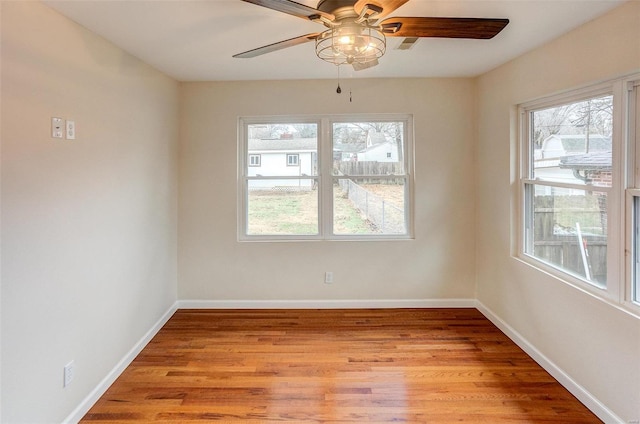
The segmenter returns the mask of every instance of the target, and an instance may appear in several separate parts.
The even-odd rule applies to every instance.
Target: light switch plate
[[[63,130],[64,132],[63,123],[63,118],[53,117],[51,119],[51,137],[54,138],[63,138]]]

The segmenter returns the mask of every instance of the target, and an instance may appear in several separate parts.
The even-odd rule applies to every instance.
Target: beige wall
[[[640,2],[633,1],[582,27],[479,78],[478,83],[478,142],[477,167],[478,171],[476,228],[478,237],[477,252],[478,300],[512,327],[579,385],[583,387],[625,421],[640,419],[640,321],[511,257],[511,241],[512,197],[515,192],[515,178],[516,126],[515,105],[546,95],[640,70]]]
[[[37,2],[1,2],[2,14],[2,200],[2,423],[61,422],[164,314],[176,301],[176,252],[178,97],[179,84]],[[75,119],[78,137],[74,142],[50,139],[50,120],[52,116]],[[62,389],[63,365],[75,359],[76,378],[68,388]]]
[[[179,298],[189,300],[279,300],[472,299],[474,295],[473,159],[474,139],[473,80],[464,79],[426,79],[380,80],[343,80],[343,95],[335,94],[336,81],[313,81],[214,83],[182,83],[181,88],[181,118],[179,230]],[[237,241],[236,219],[237,207],[237,129],[239,116],[303,114],[347,114],[356,113],[410,113],[414,115],[415,139],[415,240],[386,242],[345,242],[333,241],[261,243]],[[324,271],[333,271],[335,282],[331,285],[323,284]],[[349,88],[353,93],[353,103],[348,98]]]

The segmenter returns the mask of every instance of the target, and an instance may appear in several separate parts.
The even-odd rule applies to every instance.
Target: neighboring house
[[[250,139],[248,143],[248,156],[247,160],[249,176],[311,176],[317,174],[317,140],[313,138],[296,138],[282,137],[278,139]],[[264,189],[305,190],[312,190],[314,179],[280,179],[274,180],[267,179],[263,180],[251,180],[249,190]]]
[[[334,161],[357,161],[357,154],[362,148],[362,143],[343,143],[337,142],[334,144],[333,157]]]
[[[573,177],[587,184],[598,186],[611,186],[612,180],[612,150],[607,151],[599,151],[578,155],[567,156],[560,158],[559,169],[572,170]]]
[[[357,161],[389,162],[398,162],[398,150],[397,145],[395,142],[388,140],[384,134],[380,132],[370,132],[367,137],[366,148],[358,152],[357,153]]]
[[[609,187],[612,185],[612,150],[607,151],[599,151],[578,155],[566,156],[561,158],[559,167],[564,170],[570,170],[575,178],[583,182],[594,186]],[[607,222],[607,202],[605,193],[591,192],[598,198],[598,206],[600,214],[600,230],[598,233],[606,234]],[[605,246],[601,248],[600,254],[606,254],[606,241]],[[604,259],[600,261],[596,260],[592,263],[605,263]],[[582,191],[581,195],[585,195]]]
[[[551,179],[573,184],[583,184],[585,180],[581,177],[574,174],[574,168],[560,165],[562,161],[569,157],[578,156],[587,156],[587,158],[593,158],[597,157],[603,160],[608,154],[609,160],[609,169],[611,165],[611,138],[595,134],[587,136],[585,135],[554,135],[550,136],[543,141],[541,148],[534,151],[534,177],[542,179]]]
[[[601,135],[592,134],[587,137],[587,135],[552,135],[546,138],[542,143],[540,151],[540,159],[556,159],[563,156],[601,151],[607,151],[611,150],[612,143],[610,137],[605,137]]]

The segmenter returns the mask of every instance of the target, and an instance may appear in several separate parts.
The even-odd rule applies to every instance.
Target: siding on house
[[[362,151],[357,153],[357,161],[392,162],[398,162],[398,152],[397,147],[394,143],[388,142],[384,142],[384,143],[372,146]]]
[[[298,176],[309,177],[317,174],[317,138],[295,138],[293,139],[249,139],[248,144],[248,155],[260,155],[259,166],[248,166],[247,171],[249,177],[263,177],[280,176],[293,177]],[[271,190],[275,189],[294,190],[311,190],[314,185],[314,178],[303,178],[299,179],[275,179],[251,180],[249,190]],[[297,155],[297,164],[293,165],[289,155]],[[248,157],[247,164],[251,163]]]

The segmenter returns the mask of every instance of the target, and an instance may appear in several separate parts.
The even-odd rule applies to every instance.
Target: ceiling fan
[[[233,58],[249,58],[305,43],[315,41],[316,54],[321,59],[336,65],[350,64],[357,71],[377,65],[380,57],[386,52],[386,37],[405,37],[403,44],[410,44],[423,37],[489,39],[494,37],[509,23],[509,19],[491,18],[419,17],[400,17],[382,19],[410,0],[320,0],[316,8],[311,7],[289,0],[242,0],[244,1],[284,13],[323,24],[327,29],[322,32],[308,34],[267,45],[234,55]]]

